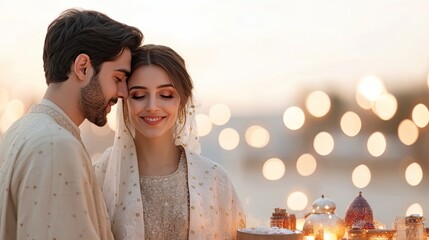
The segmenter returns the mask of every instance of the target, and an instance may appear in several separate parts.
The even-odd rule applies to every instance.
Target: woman
[[[171,48],[159,45],[145,45],[132,59],[132,73],[128,81],[129,98],[118,106],[118,127],[113,146],[107,149],[95,166],[98,180],[102,187],[112,224],[112,229],[116,239],[235,239],[236,229],[245,227],[245,220],[240,201],[226,172],[221,166],[200,155],[200,151],[194,116],[195,110],[192,98],[193,83],[186,69],[184,60]]]

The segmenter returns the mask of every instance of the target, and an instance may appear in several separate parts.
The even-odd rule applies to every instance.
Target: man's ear
[[[92,67],[91,63],[90,58],[87,54],[79,54],[76,58],[73,65],[73,72],[75,73],[79,80],[86,80],[90,73],[90,68]]]

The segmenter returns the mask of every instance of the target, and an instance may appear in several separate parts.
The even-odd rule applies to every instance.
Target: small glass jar
[[[424,224],[424,219],[422,216],[416,215],[411,215],[405,218],[405,225],[406,239],[409,240],[426,240],[426,234]]]

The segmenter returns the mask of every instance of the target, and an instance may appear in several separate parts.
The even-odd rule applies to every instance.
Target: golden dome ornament
[[[365,229],[373,229],[374,227],[373,223],[374,221],[373,216],[373,212],[371,208],[366,199],[362,196],[362,192],[359,192],[359,194],[349,205],[346,210],[346,212],[344,220],[345,226],[349,229],[353,227],[357,227]]]
[[[345,231],[345,227],[344,222],[335,212],[336,208],[336,203],[329,199],[325,198],[323,194],[319,199],[315,200],[312,205],[312,212],[306,219],[303,226],[303,232],[302,230],[304,236],[314,236],[315,239],[341,239],[344,235]]]

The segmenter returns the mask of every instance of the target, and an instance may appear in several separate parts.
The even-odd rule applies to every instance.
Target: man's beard
[[[118,99],[117,98],[113,98],[107,101],[102,91],[98,74],[97,72],[91,79],[88,85],[82,88],[81,91],[80,105],[83,112],[84,117],[94,124],[98,126],[104,126],[107,122],[107,107],[111,101],[112,102],[116,103]]]

